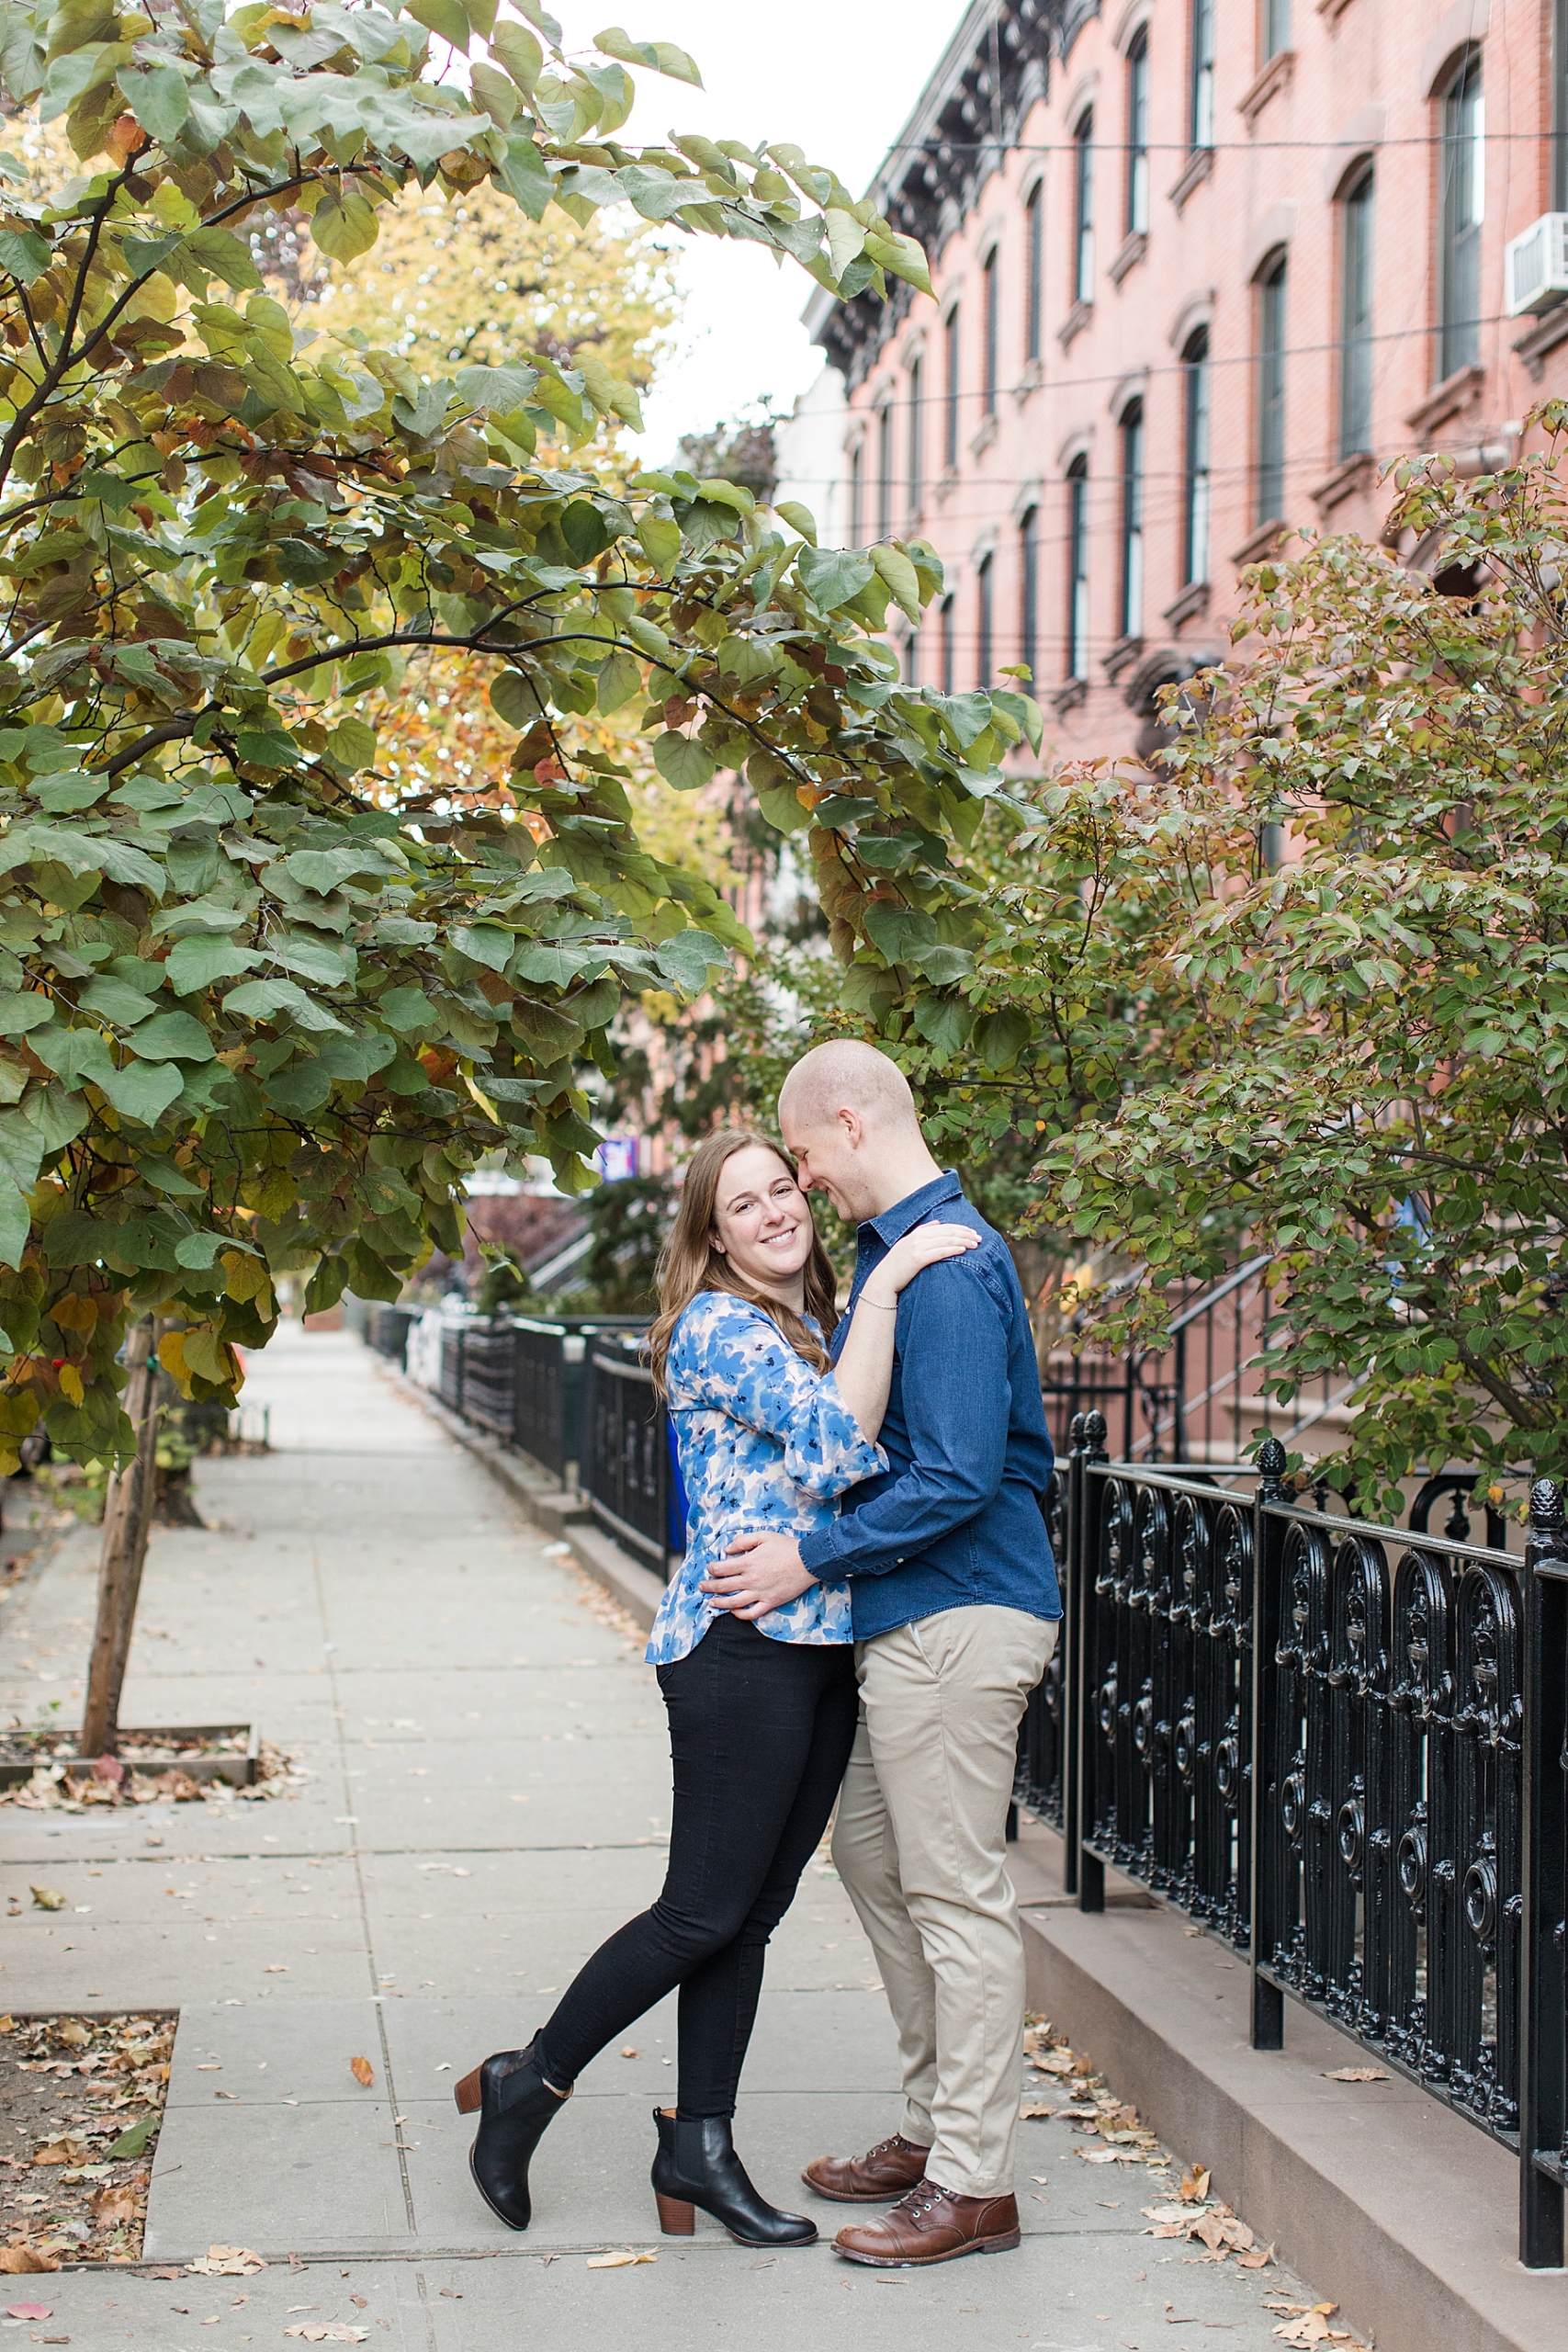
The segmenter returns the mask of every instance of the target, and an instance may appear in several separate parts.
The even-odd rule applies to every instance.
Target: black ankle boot
[[[739,2243],[753,2245],[807,2245],[815,2241],[818,2233],[810,2220],[777,2210],[759,2196],[733,2146],[728,2118],[679,2119],[672,2111],[654,2110],[660,2146],[650,2173],[663,2234],[693,2234],[696,2206],[720,2222]]]
[[[469,2156],[470,2172],[482,2197],[499,2219],[516,2231],[526,2230],[532,2216],[527,2167],[540,2138],[565,2104],[565,2098],[547,2084],[537,2058],[539,2036],[525,2050],[494,2053],[456,2086],[454,2095],[460,2113],[480,2112],[480,2122]]]

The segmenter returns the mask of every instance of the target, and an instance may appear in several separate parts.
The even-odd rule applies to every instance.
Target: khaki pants
[[[927,2177],[961,2196],[992,2196],[1011,2192],[1022,2053],[1024,1960],[1015,1893],[1005,1865],[1006,1816],[1014,1781],[1018,1727],[1027,1697],[1043,1677],[1055,1647],[1056,1624],[1003,1606],[974,1605],[940,1612],[856,1645],[862,1714],[837,1813],[831,1854],[874,1948],[898,2032],[906,2107],[901,2131],[909,2141],[931,2147]]]

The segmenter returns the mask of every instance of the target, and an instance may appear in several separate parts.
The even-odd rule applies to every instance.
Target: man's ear
[[[845,1106],[840,1108],[835,1116],[847,1144],[852,1150],[856,1149],[864,1138],[864,1126],[860,1115],[851,1108]]]

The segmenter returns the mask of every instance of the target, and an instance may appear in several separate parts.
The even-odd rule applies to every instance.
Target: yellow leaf
[[[60,1367],[59,1377],[61,1389],[73,1404],[80,1406],[84,1402],[85,1391],[80,1374],[74,1365],[67,1363]]]
[[[210,1327],[197,1327],[184,1331],[184,1360],[187,1372],[215,1385],[229,1385],[235,1382],[237,1367],[229,1347]]]
[[[57,1326],[62,1329],[85,1333],[92,1332],[97,1319],[96,1305],[93,1298],[68,1292],[54,1301],[49,1311]]]
[[[192,1397],[191,1374],[186,1353],[186,1332],[171,1330],[159,1340],[157,1351],[160,1361],[174,1379],[183,1397],[188,1400]]]
[[[220,1261],[226,1276],[225,1288],[229,1296],[242,1302],[254,1300],[271,1306],[271,1285],[265,1261],[243,1251],[233,1250],[221,1253]]]

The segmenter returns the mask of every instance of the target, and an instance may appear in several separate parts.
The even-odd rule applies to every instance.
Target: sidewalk
[[[673,2001],[593,2065],[536,2162],[536,2225],[519,2239],[492,2220],[471,2189],[451,2083],[489,2049],[525,2041],[592,1945],[658,1891],[669,1817],[669,1765],[657,1684],[624,1620],[524,1521],[499,1487],[347,1338],[288,1329],[254,1366],[247,1394],[271,1403],[274,1455],[200,1465],[199,1501],[214,1529],[155,1535],[124,1713],[130,1724],[254,1721],[310,1777],[282,1800],[82,1814],[0,1813],[0,1890],[24,1905],[0,1928],[4,2005],[11,2008],[178,2007],[181,2028],[149,2212],[147,2259],[172,2267],[219,2243],[257,2248],[270,2267],[251,2280],[164,2279],[97,2269],[10,2282],[55,2314],[34,2336],[165,2352],[275,2343],[301,2322],[348,2323],[406,2352],[510,2352],[524,2329],[543,2346],[779,2347],[870,2352],[947,2343],[1104,2352],[1224,2335],[1235,2352],[1272,2352],[1281,2275],[1193,2264],[1191,2248],[1142,2235],[1146,2176],[1079,2165],[1061,2124],[1025,2125],[1019,2187],[1026,2239],[1018,2254],[915,2272],[873,2273],[818,2248],[762,2256],[700,2219],[694,2241],[660,2239],[648,2183],[654,2103],[673,2099]],[[807,2154],[863,2147],[897,2125],[894,2040],[868,1950],[834,1874],[821,1862],[775,1939],[736,2136],[763,2192],[814,2215],[828,2239],[844,2217],[797,2183]],[[83,1531],[0,1620],[0,1702],[29,1723],[53,1700],[66,1721],[79,1705],[93,1600],[96,1532]],[[655,2262],[589,2270],[586,2256],[610,2248],[655,2253]],[[28,1889],[43,1879],[67,1895],[61,1913],[33,1909]],[[348,2071],[356,2055],[375,2069],[367,2090]]]

